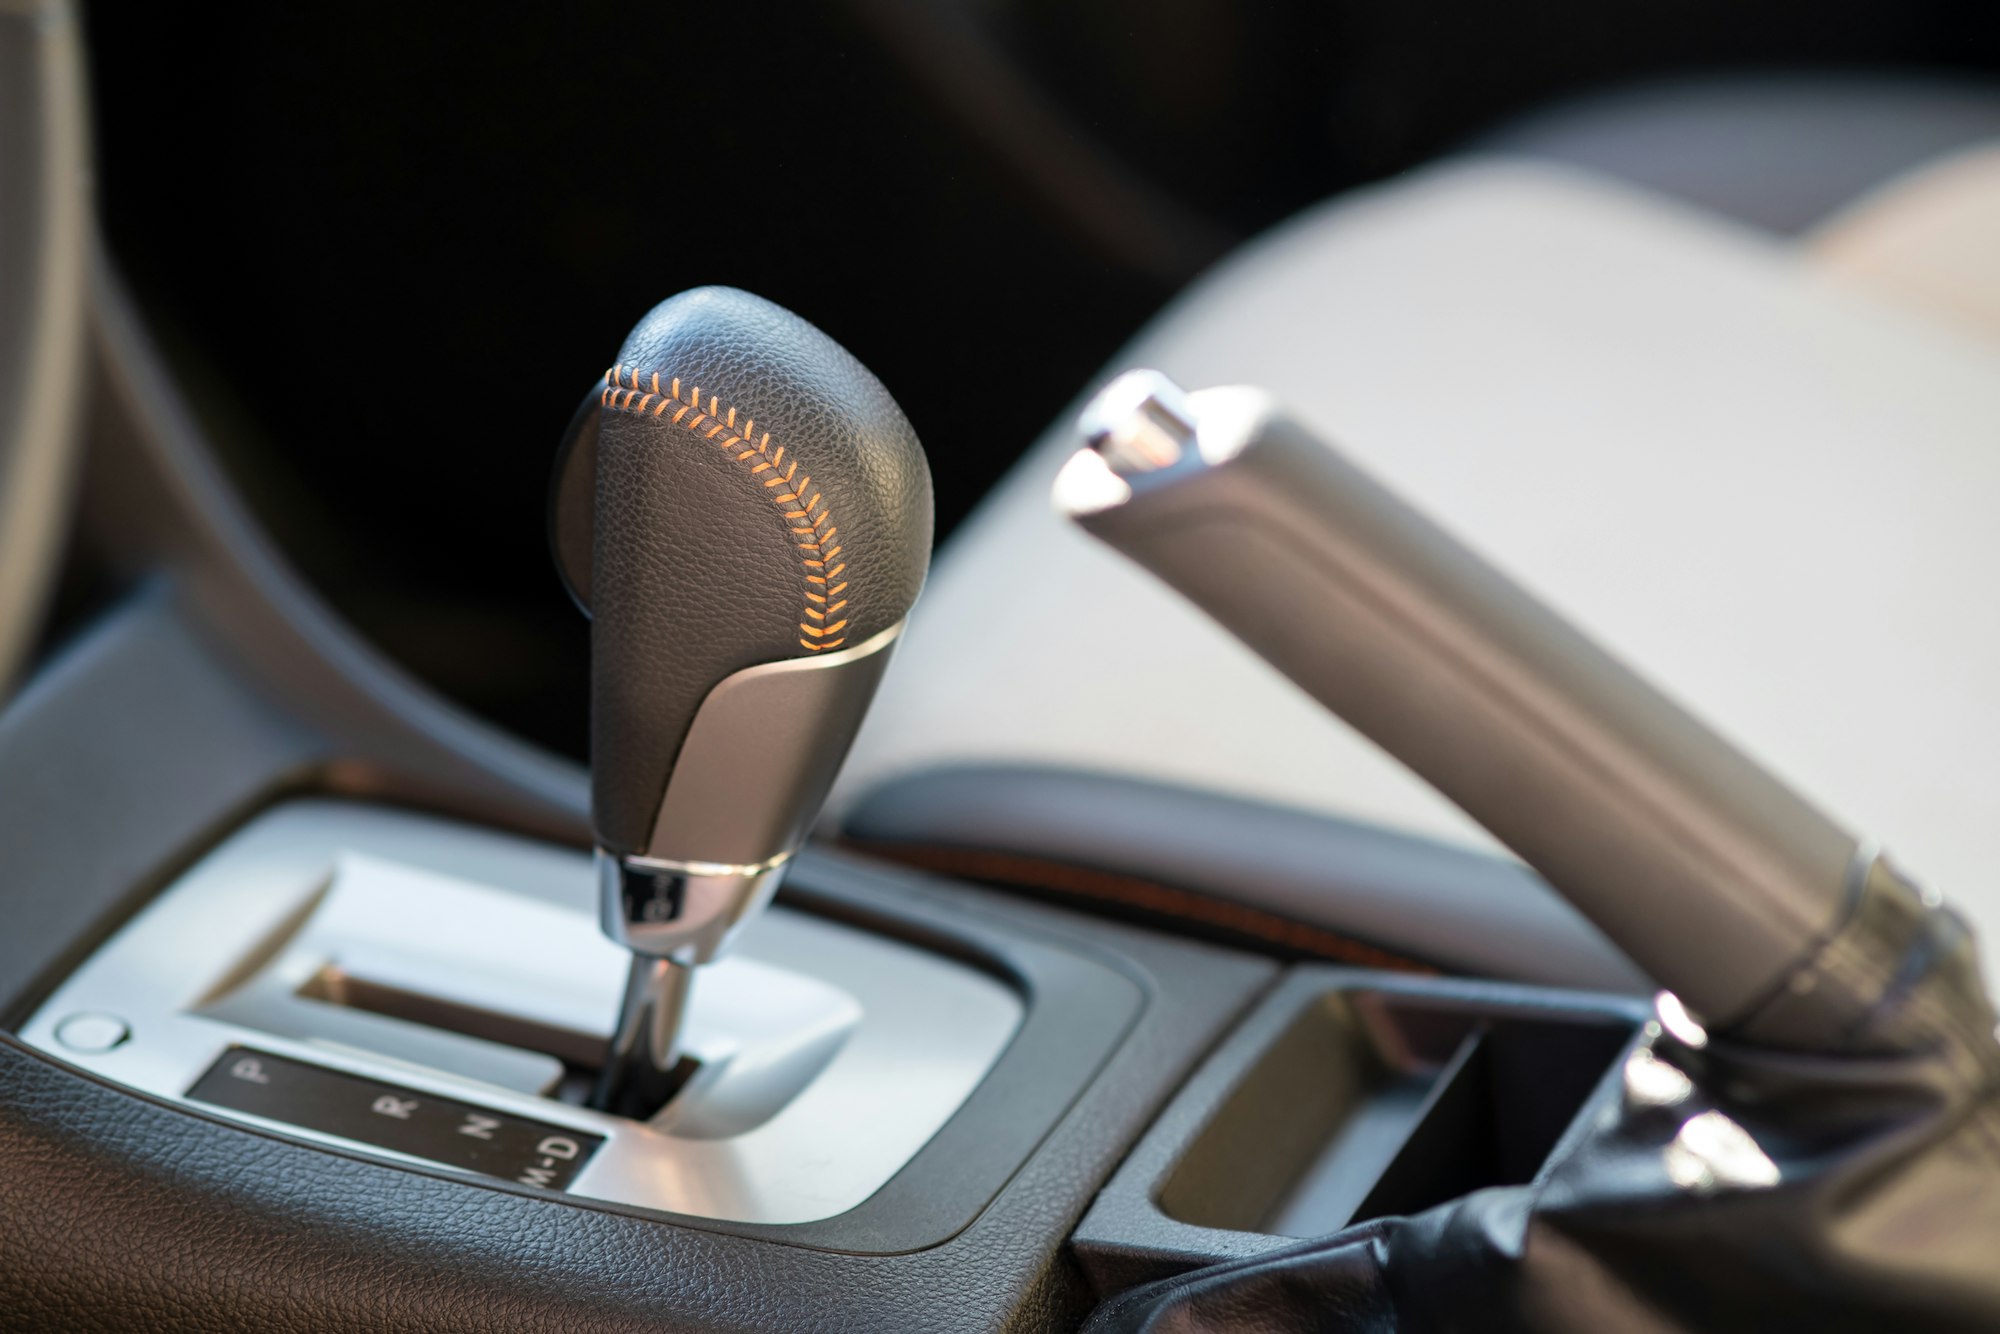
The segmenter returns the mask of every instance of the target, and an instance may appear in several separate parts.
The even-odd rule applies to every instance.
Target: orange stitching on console
[[[800,476],[798,459],[762,483],[769,497],[779,508],[798,544],[807,583],[805,617],[799,624],[801,647],[818,654],[844,645],[848,618],[826,625],[827,617],[841,612],[849,603],[841,595],[849,585],[844,581],[829,587],[846,569],[845,563],[833,564],[843,548],[830,545],[839,530],[830,525],[830,507],[821,505],[822,493],[810,490],[811,477]],[[641,414],[656,395],[661,399],[650,415],[660,418],[670,405],[679,405],[670,420],[723,449],[747,446],[734,456],[736,461],[761,460],[748,470],[754,476],[783,466],[784,446],[772,447],[768,431],[752,443],[755,421],[747,418],[739,431],[735,406],[722,407],[713,394],[704,413],[698,386],[684,399],[678,377],[663,391],[658,372],[651,373],[649,384],[641,384],[640,371],[633,367],[629,385],[624,380],[622,362],[606,372],[601,405]],[[697,429],[706,421],[714,424],[706,433]],[[715,440],[726,431],[727,439]],[[784,486],[785,494],[773,493]]]

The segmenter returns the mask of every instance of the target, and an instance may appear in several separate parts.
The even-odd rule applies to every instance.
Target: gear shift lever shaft
[[[778,306],[733,289],[705,287],[661,303],[639,323],[571,423],[552,492],[551,534],[562,576],[592,619],[592,795],[605,931],[636,955],[597,1103],[610,1110],[648,1116],[672,1090],[678,1030],[694,967],[713,959],[768,899],[814,819],[864,714],[928,566],[932,502],[925,457],[905,417],[874,376],[824,334]]]

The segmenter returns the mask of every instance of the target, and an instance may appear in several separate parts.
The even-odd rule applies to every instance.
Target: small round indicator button
[[[86,1054],[101,1054],[111,1051],[126,1042],[131,1036],[130,1028],[123,1020],[111,1015],[100,1013],[81,1013],[68,1016],[59,1022],[55,1031],[57,1041],[71,1050]]]

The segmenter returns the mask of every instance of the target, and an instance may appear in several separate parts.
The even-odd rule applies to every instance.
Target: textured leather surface
[[[846,817],[845,835],[881,856],[972,878],[1072,893],[1104,905],[1175,918],[1292,954],[1392,968],[1411,959],[1470,975],[1621,991],[1649,991],[1644,975],[1561,897],[1519,864],[1317,812],[1178,785],[1038,766],[964,765],[926,769],[879,787]],[[1009,868],[1007,855],[1028,863]]]
[[[1659,1025],[1627,1061],[1617,1102],[1535,1185],[1482,1191],[1413,1217],[1370,1224],[1245,1263],[1216,1266],[1124,1294],[1092,1320],[1091,1334],[1478,1330],[1581,1334],[1629,1330],[1668,1334],[1774,1331],[1973,1331],[2000,1327],[2000,1054],[1968,932],[1960,920],[1885,873],[1874,877],[1854,917],[1742,1033],[1709,1039],[1680,1025]],[[1799,1045],[1771,1045],[1772,1033]]]
[[[620,853],[644,850],[676,752],[703,697],[725,675],[759,663],[815,655],[858,644],[903,619],[921,588],[930,555],[932,516],[928,468],[913,429],[879,381],[826,335],[779,306],[734,289],[702,287],[655,306],[627,337],[600,393],[591,588],[593,805],[600,843]]]

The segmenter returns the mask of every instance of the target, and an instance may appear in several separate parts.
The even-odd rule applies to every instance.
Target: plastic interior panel
[[[1367,1218],[1411,1212],[1482,1186],[1531,1180],[1598,1095],[1606,1077],[1646,1020],[1646,1007],[1632,998],[1308,965],[1295,968],[1195,1075],[1122,1165],[1077,1229],[1077,1251],[1102,1293],[1215,1261],[1259,1255]]]

